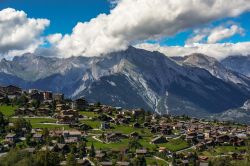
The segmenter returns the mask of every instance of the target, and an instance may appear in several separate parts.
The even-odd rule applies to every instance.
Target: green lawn
[[[145,148],[150,149],[148,150],[152,150],[156,148],[156,145],[154,144],[150,144],[152,138],[150,137],[142,137],[144,138],[139,140],[139,141],[141,145]]]
[[[213,156],[217,155],[228,154],[230,152],[234,152],[238,153],[243,150],[246,150],[247,147],[245,146],[241,147],[227,146],[216,146],[214,149],[208,150],[201,153],[201,155],[208,156]]]
[[[60,128],[69,129],[69,126],[68,125],[64,125],[48,124],[42,124],[45,123],[56,123],[57,120],[52,118],[25,118],[28,122],[29,120],[32,126],[32,128],[44,128],[53,129]]]
[[[175,152],[179,150],[181,150],[189,147],[189,144],[185,141],[181,139],[172,139],[171,141],[170,139],[168,143],[160,144],[156,144],[160,147],[165,147],[169,150]]]
[[[98,116],[98,114],[94,112],[80,111],[79,114],[85,116],[90,117],[88,118],[93,118]]]
[[[84,123],[90,126],[92,126],[90,127],[97,129],[95,128],[100,128],[101,122],[99,121],[85,120],[81,120],[80,123]]]
[[[146,157],[146,158],[147,165],[153,165],[157,164],[159,166],[169,166],[167,165],[169,164],[164,161],[155,159],[155,158],[150,157]]]
[[[133,132],[137,132],[141,135],[146,136],[152,136],[152,135],[148,129],[142,128],[135,128],[131,126],[125,125],[121,125],[117,126],[113,125],[114,129],[110,129],[110,131],[120,132],[124,134],[129,134]]]
[[[18,108],[15,106],[11,107],[13,106],[1,105],[0,106],[0,112],[1,112],[6,116],[10,117],[11,116],[15,113],[14,110]]]
[[[108,144],[102,143],[96,140],[91,137],[87,137],[88,143],[87,141],[87,146],[91,146],[92,142],[94,146],[97,149],[105,149],[120,150],[124,148],[127,148],[128,146],[128,144],[129,140],[127,139],[122,139],[121,142],[110,143]]]

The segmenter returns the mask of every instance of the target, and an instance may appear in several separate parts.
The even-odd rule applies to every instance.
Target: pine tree
[[[95,157],[95,149],[93,143],[92,143],[89,155],[91,157]]]
[[[69,153],[67,157],[67,162],[66,160],[67,166],[76,166],[77,164],[76,158],[75,158],[74,154],[70,153]]]

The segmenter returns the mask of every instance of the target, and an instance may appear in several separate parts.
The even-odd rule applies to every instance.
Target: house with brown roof
[[[154,144],[158,144],[167,143],[168,142],[166,138],[167,137],[161,136],[159,136],[151,140],[151,143]]]
[[[88,107],[88,103],[85,98],[82,98],[78,99],[74,101],[73,101],[71,105],[72,109],[79,110],[83,110],[87,108]]]
[[[146,149],[136,149],[136,156],[145,156],[148,152]]]
[[[17,135],[12,133],[10,133],[6,135],[5,140],[11,142],[15,142],[17,139]]]
[[[71,130],[73,131],[63,131],[63,135],[65,143],[74,143],[80,141],[83,136],[82,132],[75,130]]]
[[[117,164],[115,165],[120,166],[130,166],[130,162],[123,161],[119,161],[115,163]]]
[[[107,143],[108,142],[117,142],[121,140],[122,139],[128,138],[129,137],[123,134],[118,132],[113,132],[115,133],[107,133],[106,135],[106,139],[105,137]]]

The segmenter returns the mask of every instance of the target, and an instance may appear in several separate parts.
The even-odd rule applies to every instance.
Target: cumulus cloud
[[[114,9],[111,10],[110,14],[102,14],[88,22],[82,23],[78,23],[74,28],[71,34],[64,35],[61,41],[58,42],[55,46],[59,51],[62,56],[76,56],[80,55],[87,56],[97,56],[102,54],[126,49],[129,44],[131,44],[150,39],[159,39],[164,36],[172,36],[177,33],[186,29],[195,27],[198,25],[208,23],[214,20],[226,17],[234,17],[250,10],[250,5],[249,0],[228,0],[226,3],[225,0],[153,0],[120,0]]]
[[[108,0],[108,1],[111,5],[111,7],[115,7],[119,2],[121,0]]]
[[[26,52],[32,52],[36,50],[41,43],[42,45],[42,40],[41,35],[44,30],[50,23],[50,21],[46,19],[38,19],[28,18],[26,13],[23,11],[18,11],[14,9],[10,8],[0,10],[0,55],[5,56],[10,56],[19,55]]]
[[[213,44],[223,40],[231,37],[237,34],[244,35],[244,29],[238,25],[234,24],[230,24],[226,25],[221,25],[217,27],[212,28],[208,28],[198,29],[194,30],[194,33],[191,38],[189,38],[186,42],[187,45],[198,43],[208,43]]]
[[[227,28],[223,27],[219,27],[212,30],[210,35],[208,37],[208,43],[216,43],[220,41],[231,37],[237,34],[243,35],[244,34],[244,30],[240,27],[236,25],[232,25],[231,27]]]
[[[185,45],[184,47],[180,46],[161,46],[158,44],[151,44],[145,43],[136,45],[137,48],[145,49],[151,51],[158,51],[170,57],[177,56],[184,56],[189,55],[193,53],[202,53],[220,60],[228,56],[233,55],[241,55],[245,56],[246,55],[250,55],[250,42],[241,42],[237,43],[225,43],[207,44],[203,44]]]
[[[46,38],[49,43],[54,44],[58,43],[62,38],[62,34],[58,33],[55,34],[50,35],[49,34]]]

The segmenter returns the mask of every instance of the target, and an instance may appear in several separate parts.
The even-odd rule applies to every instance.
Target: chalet
[[[200,162],[199,166],[209,166],[209,163],[205,162]]]
[[[41,134],[35,134],[34,133],[33,138],[36,142],[42,142],[43,140],[43,135]]]
[[[129,120],[125,118],[122,118],[118,120],[119,124],[129,124]]]
[[[202,133],[198,133],[196,137],[199,142],[204,140],[205,138],[204,134]]]
[[[63,131],[61,130],[50,130],[49,132],[49,136],[52,137],[59,137],[63,135]]]
[[[42,151],[54,151],[55,146],[44,146],[39,150]]]
[[[106,142],[117,142],[121,140],[122,139],[129,138],[127,136],[121,133],[117,132],[113,133],[110,133],[106,134]]]
[[[181,165],[184,166],[189,166],[189,160],[185,159],[183,160],[181,160]]]
[[[131,111],[127,110],[120,110],[119,113],[119,115],[131,115],[132,114]]]
[[[143,127],[148,127],[150,124],[148,122],[144,122],[143,125]]]
[[[83,160],[79,159],[81,160],[77,160],[77,165],[80,166],[91,166],[91,164],[89,160],[87,159]]]
[[[165,153],[167,150],[167,148],[165,147],[159,147],[159,150],[157,150],[161,153]]]
[[[22,150],[25,151],[29,153],[34,153],[36,149],[34,148],[27,148]]]
[[[230,139],[231,138],[227,135],[221,135],[216,137],[216,142],[220,144],[223,143],[229,143]]]
[[[64,99],[64,94],[56,93],[57,94],[53,94],[53,100],[57,102],[62,102]]]
[[[195,141],[196,139],[196,137],[194,136],[186,136],[185,140],[188,142],[192,142],[191,143]]]
[[[8,85],[10,86],[4,87],[1,89],[8,95],[16,95],[20,96],[22,92],[22,90],[18,87],[12,85]]]
[[[80,140],[82,137],[82,133],[79,131],[63,131],[63,136],[66,144],[67,143],[75,143],[79,141],[80,141]]]
[[[58,118],[57,123],[62,124],[75,124],[77,122],[76,117],[75,117],[72,115],[59,115],[58,117],[57,115],[57,120]]]
[[[96,160],[97,158],[100,162],[101,161],[105,158],[106,154],[105,152],[99,150],[95,151],[96,155],[95,154]]]
[[[199,161],[207,161],[208,159],[208,157],[206,156],[200,156],[198,157]]]
[[[98,109],[94,109],[93,112],[97,113],[101,113],[102,111],[103,110],[96,108]]]
[[[110,129],[110,124],[106,122],[102,122],[100,128],[102,130]]]
[[[42,108],[38,108],[36,111],[36,115],[41,116],[48,116],[50,114],[51,110],[50,109],[45,107],[40,107]]]
[[[39,91],[38,89],[29,89],[28,92],[30,95],[36,93],[40,92]]]
[[[6,96],[6,94],[4,92],[0,91],[0,96],[2,102],[5,98]]]
[[[0,152],[1,154],[4,150],[4,147],[0,142]]]
[[[204,143],[200,143],[196,145],[196,149],[199,151],[201,151],[205,149],[206,149],[206,145]]]
[[[184,128],[184,123],[178,122],[180,123],[178,123],[172,127],[174,128],[172,129],[179,130],[181,129]]]
[[[172,134],[172,128],[170,127],[166,127],[164,128],[163,128],[160,130],[161,134],[165,135],[169,135]]]
[[[147,150],[145,149],[136,149],[136,155],[138,156],[142,156],[147,154]]]
[[[246,145],[244,140],[240,139],[241,140],[238,140],[236,145],[239,146],[245,146]]]
[[[138,132],[134,132],[130,133],[129,137],[130,135],[130,138],[141,139],[142,138],[139,134]]]
[[[151,143],[154,144],[158,144],[167,143],[168,142],[166,138],[167,137],[161,136],[159,136],[151,140]]]
[[[88,103],[85,98],[82,98],[78,99],[72,102],[72,106],[71,104],[72,109],[79,110],[83,110],[87,108],[88,107]]]
[[[140,128],[140,124],[137,122],[133,124],[133,127],[136,128]]]
[[[67,108],[68,107],[64,104],[56,104],[56,112],[61,112],[62,110],[66,110]]]
[[[110,161],[103,161],[105,162],[100,162],[100,166],[113,166],[113,163]]]
[[[59,143],[55,144],[55,145],[54,149],[55,147],[55,152],[61,152],[65,153],[70,152],[70,148],[68,144],[62,144]]]
[[[71,109],[67,109],[69,110],[65,110],[61,111],[61,115],[74,115],[76,117],[80,116],[79,115],[78,111]]]
[[[36,100],[42,102],[44,99],[43,94],[39,92],[35,93],[34,93],[30,95],[30,99],[32,100]]]
[[[123,161],[119,161],[115,164],[118,166],[130,166],[130,163],[128,162]]]
[[[133,111],[132,109],[132,113],[135,117],[136,116],[142,115],[146,112],[142,109],[134,109]]]
[[[9,142],[16,142],[17,141],[17,137],[16,134],[10,133],[6,135],[5,140]]]
[[[43,91],[43,99],[46,100],[52,100],[53,98],[53,93],[49,91],[45,91],[44,93]]]
[[[205,141],[206,146],[208,147],[212,147],[216,144],[215,143],[213,139],[209,139]]]
[[[22,115],[26,116],[24,115],[33,116],[35,115],[35,109],[33,108],[19,108],[15,110],[15,115],[17,116]]]
[[[71,110],[65,110],[61,111],[58,115],[56,115],[57,120],[58,118],[58,123],[63,124],[76,124],[74,123],[78,122],[78,120],[79,116],[78,111],[70,109]]]

